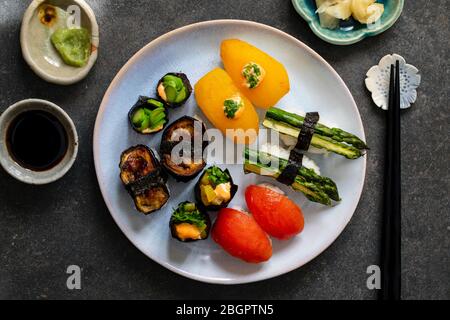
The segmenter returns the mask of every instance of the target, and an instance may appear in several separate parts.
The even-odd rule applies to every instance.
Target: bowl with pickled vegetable
[[[302,18],[306,20],[313,32],[324,41],[338,45],[348,45],[356,43],[368,37],[377,35],[387,30],[395,24],[402,12],[404,4],[404,0],[292,0],[293,6]]]

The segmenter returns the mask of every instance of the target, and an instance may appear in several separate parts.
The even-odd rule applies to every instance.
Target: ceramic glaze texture
[[[367,73],[367,77],[365,81],[366,87],[372,94],[372,98],[375,104],[384,110],[388,110],[388,108],[390,73],[391,65],[395,65],[396,61],[399,61],[400,67],[400,78],[401,100],[401,108],[404,109],[409,108],[417,99],[417,89],[421,82],[421,76],[418,74],[419,70],[414,66],[406,63],[405,59],[401,56],[397,54],[383,56],[378,65],[372,67]]]
[[[379,22],[371,26],[369,26],[357,23],[354,29],[350,30],[333,29],[321,28],[319,17],[316,13],[317,8],[315,0],[292,0],[293,6],[302,18],[306,20],[314,33],[323,40],[336,45],[349,45],[360,41],[367,37],[377,35],[389,29],[398,19],[402,12],[404,4],[404,0],[377,0],[378,3],[382,3],[384,6],[384,12]]]
[[[288,242],[273,241],[274,255],[268,263],[257,265],[247,264],[230,256],[210,239],[192,244],[185,244],[171,239],[168,225],[172,209],[181,202],[194,200],[193,188],[196,180],[186,184],[169,179],[171,194],[170,202],[164,209],[149,216],[144,216],[136,211],[132,201],[120,181],[118,165],[120,153],[131,146],[142,143],[158,150],[161,138],[159,134],[152,137],[140,136],[130,128],[126,115],[139,96],[152,94],[160,77],[168,72],[181,71],[187,74],[193,84],[209,71],[221,65],[219,50],[222,39],[238,38],[253,44],[272,55],[286,66],[293,86],[291,92],[278,103],[279,107],[296,106],[299,111],[318,111],[326,118],[331,120],[342,128],[365,138],[362,124],[356,104],[344,83],[334,70],[316,53],[294,38],[273,28],[252,22],[232,20],[218,20],[188,26],[169,33],[155,40],[140,51],[129,61],[112,82],[104,98],[99,111],[94,134],[94,157],[99,184],[106,203],[114,219],[126,236],[145,254],[167,268],[184,276],[204,282],[231,284],[253,282],[277,276],[300,267],[321,253],[337,238],[351,218],[359,200],[365,176],[366,157],[351,161],[338,156],[331,155],[325,159],[321,156],[311,156],[320,166],[322,174],[330,177],[338,184],[343,202],[334,207],[327,207],[307,201],[303,195],[295,192],[271,179],[252,175],[244,175],[242,165],[221,165],[221,159],[208,158],[209,166],[217,162],[221,167],[229,169],[240,189],[229,206],[246,208],[244,192],[248,185],[264,182],[275,184],[286,192],[289,197],[302,207],[306,220],[304,233]],[[205,118],[192,97],[184,107],[170,111],[171,122],[187,114],[204,120],[208,128],[213,128]],[[328,108],[332,100],[334,108]],[[324,86],[330,89],[323,92]]]

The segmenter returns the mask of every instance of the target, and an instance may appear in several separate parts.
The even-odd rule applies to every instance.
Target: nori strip
[[[308,151],[311,143],[312,138],[315,132],[315,127],[319,121],[320,117],[318,112],[314,112],[310,113],[307,113],[303,124],[301,130],[296,147],[294,148],[303,151]]]
[[[299,170],[302,166],[303,156],[303,154],[299,152],[295,149],[291,151],[290,157],[288,161],[288,165],[285,168],[281,173],[277,179],[279,182],[284,184],[288,186],[290,186],[294,183]]]
[[[289,157],[288,164],[277,179],[281,183],[290,186],[294,183],[298,172],[302,168],[303,155],[302,151],[306,151],[309,149],[311,141],[315,131],[315,127],[319,121],[320,117],[318,112],[313,112],[311,113],[307,113],[301,129],[301,131],[298,137],[297,145],[295,147],[291,152]]]
[[[146,176],[126,186],[127,189],[132,196],[135,196],[141,194],[146,190],[153,187],[163,184],[167,183],[167,174],[163,171],[161,167],[159,167]]]

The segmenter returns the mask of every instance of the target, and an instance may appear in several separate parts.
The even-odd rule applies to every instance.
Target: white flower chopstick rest
[[[395,64],[397,60],[400,62],[400,79],[401,101],[401,109],[408,109],[416,100],[417,96],[417,92],[416,90],[419,86],[421,82],[421,76],[418,74],[419,70],[412,65],[406,63],[405,59],[401,56],[396,54],[383,56],[378,65],[369,69],[365,83],[367,88],[372,94],[372,98],[375,104],[384,110],[388,109],[390,70],[391,64]]]

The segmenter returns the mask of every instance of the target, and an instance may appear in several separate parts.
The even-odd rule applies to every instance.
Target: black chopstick
[[[383,228],[381,255],[382,285],[380,293],[380,299],[385,300],[400,300],[401,296],[401,163],[401,149],[400,138],[401,134],[400,111],[400,68],[398,60],[395,67],[391,65],[389,100],[387,116],[387,128],[386,151],[385,169],[384,192],[384,205]]]

